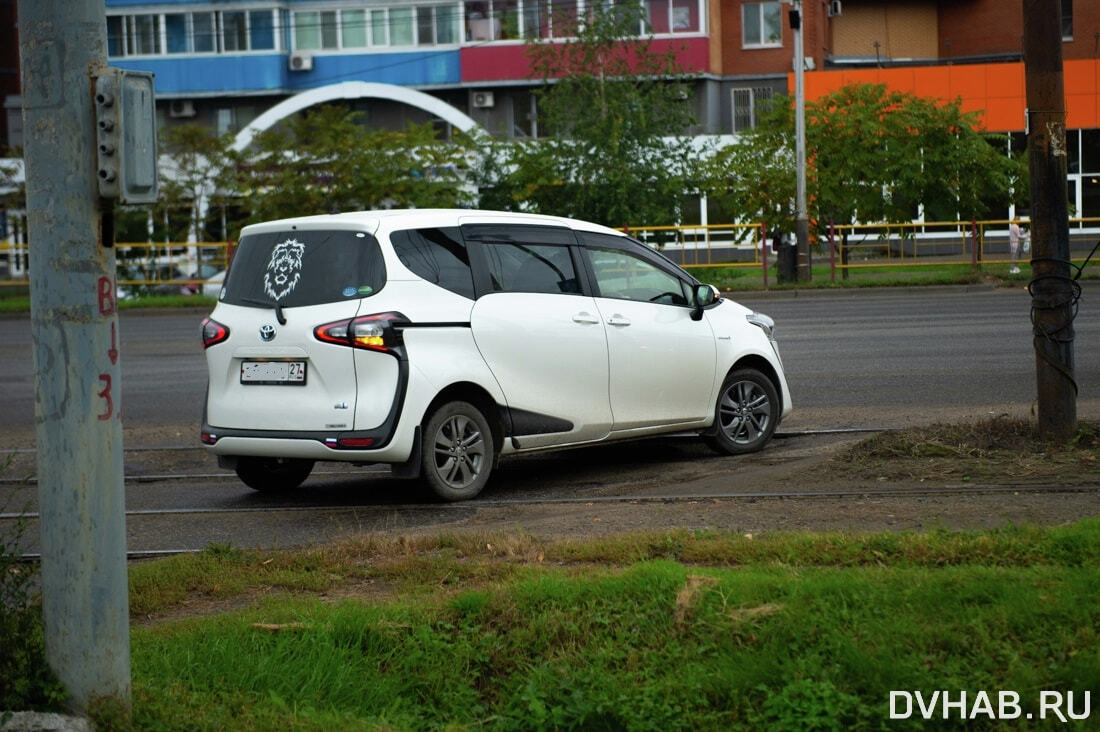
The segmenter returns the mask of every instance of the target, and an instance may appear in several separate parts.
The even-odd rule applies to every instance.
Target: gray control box
[[[121,203],[151,203],[156,201],[158,196],[156,115],[153,74],[149,72],[107,68],[95,78],[95,101],[97,144],[97,175],[100,197],[114,199]]]

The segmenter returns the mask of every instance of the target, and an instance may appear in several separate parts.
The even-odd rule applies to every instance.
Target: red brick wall
[[[939,0],[939,43],[940,57],[944,59],[980,55],[1018,53],[1022,51],[1022,0]],[[1081,4],[1082,0],[1075,0],[1076,4]]]
[[[720,26],[715,29],[715,41],[721,44],[721,63],[719,68],[714,69],[717,73],[729,75],[780,74],[791,71],[793,66],[793,31],[789,28],[788,13],[790,6],[784,4],[782,8],[782,46],[775,48],[758,48],[746,49],[742,47],[742,0],[711,0],[720,4]],[[822,68],[826,56],[829,52],[829,28],[826,14],[827,0],[803,0],[803,42],[805,55],[814,59],[815,68]]]

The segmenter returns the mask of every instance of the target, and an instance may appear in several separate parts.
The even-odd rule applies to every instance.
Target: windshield
[[[385,283],[385,267],[377,240],[369,234],[345,230],[294,230],[281,232],[254,234],[242,237],[236,250],[220,300],[229,304],[262,307],[278,304],[283,307],[300,307],[369,296],[379,291]]]

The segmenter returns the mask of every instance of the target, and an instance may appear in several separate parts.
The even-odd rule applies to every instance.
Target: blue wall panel
[[[461,71],[458,50],[443,51],[370,54],[315,55],[312,71],[289,71],[285,53],[235,56],[112,58],[110,64],[120,68],[151,71],[155,74],[155,88],[158,96],[210,95],[220,93],[292,93],[329,84],[353,80],[416,86],[425,85],[459,84]]]
[[[362,54],[318,55],[313,56],[313,69],[307,72],[301,71],[287,72],[288,87],[295,91],[346,81],[362,81],[411,86],[445,84],[458,84],[462,78],[458,49],[446,51]]]
[[[147,57],[136,59],[112,58],[109,64],[120,68],[152,71],[155,75],[155,88],[157,95],[198,95],[222,92],[267,92],[278,93],[285,90],[285,79],[287,64],[286,55],[282,54],[267,55],[190,57],[181,56]]]

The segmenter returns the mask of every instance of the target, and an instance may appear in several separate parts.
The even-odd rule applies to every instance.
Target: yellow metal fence
[[[226,242],[174,243],[120,243],[115,245],[117,286],[157,288],[166,292],[188,293],[201,290],[202,285],[208,278],[225,269],[229,258],[230,243]],[[28,244],[2,240],[0,244],[0,287],[27,287],[28,266],[32,252]]]
[[[833,277],[868,268],[911,267],[933,265],[968,265],[976,270],[984,265],[1011,265],[1008,219],[969,221],[818,226],[810,245],[814,265],[828,263]],[[779,237],[763,221],[759,223],[628,227],[624,231],[686,268],[732,267],[760,269],[766,286],[769,272],[783,253],[779,249],[794,240],[791,232]],[[225,269],[230,257],[231,242],[206,242],[198,243],[123,243],[115,245],[119,287],[150,288],[165,291],[201,291],[202,284],[212,275]],[[0,240],[0,286],[27,286],[27,267],[31,254],[27,244]],[[1100,234],[1100,218],[1077,218],[1069,220],[1071,258],[1078,263],[1088,256]],[[1026,263],[1031,254],[1021,251],[1018,260]]]
[[[819,226],[811,239],[811,254],[814,264],[828,263],[834,273],[868,268],[911,267],[934,265],[962,265],[977,269],[984,265],[1011,265],[1008,218],[996,220]],[[685,268],[708,267],[762,268],[767,283],[767,270],[779,260],[779,248],[793,242],[791,232],[779,237],[762,222],[742,225],[636,227],[627,229],[628,233],[662,252]],[[1085,259],[1100,236],[1100,218],[1076,218],[1070,220],[1069,236],[1072,260],[1079,262]],[[1017,260],[1025,264],[1030,258],[1030,254],[1020,249]],[[1030,223],[1024,220],[1021,224],[1026,232]]]

